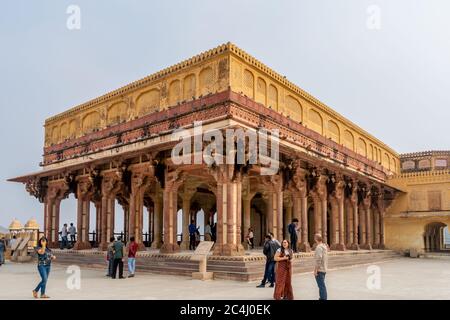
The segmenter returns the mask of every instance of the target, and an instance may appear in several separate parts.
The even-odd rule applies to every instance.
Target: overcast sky
[[[34,1],[15,0],[2,3],[0,10],[0,108],[1,117],[0,198],[0,225],[7,226],[15,216],[24,223],[31,217],[36,217],[42,226],[43,208],[36,199],[29,196],[21,184],[7,183],[5,179],[39,170],[44,137],[43,124],[46,118],[194,55],[228,41],[233,42],[399,152],[408,152],[450,148],[448,121],[450,117],[450,2],[445,0],[406,0],[386,1],[344,0],[338,1],[262,0],[216,1],[205,0],[155,1],[114,1],[110,0]],[[67,7],[73,4],[81,9],[81,30],[67,29]],[[62,206],[62,221],[75,221],[76,204],[73,198]]]

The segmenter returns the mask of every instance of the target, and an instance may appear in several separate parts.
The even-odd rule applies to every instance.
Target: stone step
[[[254,281],[262,278],[264,270],[265,260],[258,257],[253,260],[247,261],[232,259],[208,259],[208,271],[214,272],[216,279],[226,279],[242,281]],[[157,258],[150,256],[137,258],[136,268],[138,272],[173,275],[190,276],[194,272],[198,270],[198,262],[184,258]],[[401,256],[394,251],[386,250],[385,251],[363,252],[355,252],[329,255],[329,268],[336,268],[353,266],[377,262],[392,259]],[[103,254],[86,254],[66,252],[59,252],[57,262],[66,265],[83,265],[88,267],[106,269],[107,265]],[[311,272],[314,266],[314,259],[312,255],[307,255],[294,260],[293,272],[298,273]],[[125,260],[124,266],[124,270],[127,271],[127,265]]]

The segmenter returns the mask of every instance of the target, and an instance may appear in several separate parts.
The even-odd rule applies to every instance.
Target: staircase
[[[243,281],[256,281],[261,279],[264,273],[265,257],[261,254],[254,254],[244,256],[230,257],[210,256],[208,259],[207,271],[214,272],[214,279],[220,279]],[[136,261],[136,268],[137,272],[145,272],[157,274],[184,276],[191,276],[193,272],[198,271],[198,261],[194,261],[190,260],[192,254],[186,253],[181,253],[172,255],[146,252],[139,252]],[[328,265],[329,269],[333,269],[373,263],[384,261],[400,257],[402,255],[390,250],[362,250],[358,251],[346,251],[342,252],[334,251],[329,252],[329,258]],[[86,267],[104,269],[106,274],[107,263],[105,259],[105,253],[93,250],[83,250],[79,251],[71,250],[59,250],[55,249],[54,253],[57,257],[56,263],[64,265],[78,265]],[[294,274],[312,272],[314,265],[314,253],[299,253],[295,255],[293,270]],[[124,270],[128,269],[125,262]]]

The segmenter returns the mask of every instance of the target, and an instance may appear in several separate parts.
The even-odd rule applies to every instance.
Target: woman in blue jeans
[[[51,267],[51,263],[55,258],[51,250],[47,246],[47,240],[44,236],[39,240],[38,245],[35,249],[37,253],[38,257],[38,271],[40,275],[42,280],[32,292],[34,298],[37,298],[39,290],[41,291],[40,297],[45,299],[50,297],[45,294],[46,286],[48,279]]]

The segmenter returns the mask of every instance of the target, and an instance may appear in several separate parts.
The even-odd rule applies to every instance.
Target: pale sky
[[[450,150],[447,122],[450,117],[450,2],[446,0],[399,0],[393,1],[337,0],[280,0],[276,1],[246,0],[220,2],[207,0],[154,1],[112,0],[32,1],[16,0],[2,3],[0,10],[0,110],[1,117],[0,200],[0,225],[7,227],[15,216],[24,223],[31,217],[36,217],[42,226],[43,206],[27,194],[23,185],[5,182],[9,178],[39,170],[44,137],[43,125],[46,118],[220,44],[231,41],[369,132],[400,153],[438,149]],[[81,30],[69,30],[66,26],[68,5],[78,5],[81,10]],[[62,221],[75,222],[76,205],[73,199],[62,205]],[[378,25],[370,19],[373,7],[379,11],[379,30],[367,27]]]

